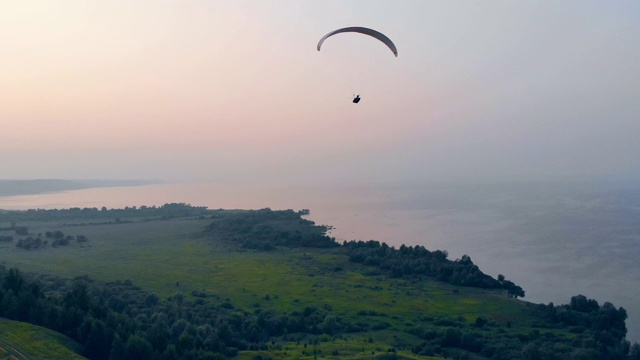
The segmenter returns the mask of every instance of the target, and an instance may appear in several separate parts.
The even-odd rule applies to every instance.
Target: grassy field
[[[516,334],[530,332],[533,318],[527,308],[530,304],[510,298],[502,291],[458,287],[431,280],[413,280],[391,279],[381,275],[365,276],[367,269],[360,265],[348,262],[347,256],[334,249],[279,249],[271,252],[241,251],[225,242],[202,232],[210,219],[172,219],[168,220],[112,224],[74,226],[50,222],[34,222],[25,224],[33,234],[59,230],[72,235],[85,234],[90,241],[83,243],[71,242],[69,246],[53,247],[27,251],[16,247],[14,243],[0,243],[0,263],[26,271],[71,277],[86,275],[99,280],[112,281],[129,279],[144,289],[166,298],[180,292],[189,298],[194,291],[217,297],[222,301],[228,299],[234,306],[246,309],[268,309],[281,312],[303,311],[307,307],[330,309],[335,315],[355,322],[363,321],[377,325],[378,330],[350,335],[313,345],[318,356],[329,358],[359,359],[384,358],[393,347],[399,344],[409,347],[420,341],[404,331],[410,327],[442,321],[452,321],[471,324],[480,316]],[[310,344],[284,343],[266,353],[278,358],[313,358],[314,352]],[[401,359],[423,358],[404,350],[396,353]],[[252,359],[257,353],[241,352],[240,359]]]
[[[281,349],[268,351],[248,351],[242,352],[238,358],[240,360],[253,360],[258,355],[275,358],[293,358],[303,360],[312,360],[315,356],[323,358],[337,358],[349,360],[359,360],[382,359],[389,358],[391,354],[397,355],[397,359],[404,359],[408,360],[415,359],[442,359],[438,357],[430,357],[418,356],[406,350],[402,351],[392,352],[378,344],[368,342],[367,339],[352,339],[350,340],[330,340],[325,342],[321,342],[316,345],[308,345],[293,343],[284,344]]]
[[[0,244],[0,261],[7,267],[17,267],[23,270],[72,277],[82,275],[109,281],[131,279],[134,283],[163,297],[181,293],[189,295],[196,290],[227,298],[244,307],[259,306],[287,312],[309,306],[330,306],[340,313],[354,313],[362,309],[373,310],[393,316],[405,315],[407,311],[432,316],[461,316],[470,321],[479,316],[494,314],[496,320],[518,322],[524,302],[511,300],[501,291],[454,287],[444,283],[426,280],[412,283],[383,276],[363,276],[365,270],[360,265],[349,263],[346,256],[330,249],[288,249],[271,252],[235,251],[219,240],[206,237],[201,231],[210,220],[169,220],[115,225],[65,226],[42,223],[29,227],[32,233],[60,230],[67,234],[85,234],[90,240],[83,244],[72,242],[70,246],[26,251],[10,243]]]
[[[60,334],[44,328],[20,322],[13,321],[0,318],[0,358],[21,360],[25,359],[38,360],[57,359],[64,360],[85,359],[76,353],[80,348],[78,344]]]

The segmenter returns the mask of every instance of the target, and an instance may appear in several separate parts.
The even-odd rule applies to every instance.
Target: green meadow
[[[220,239],[213,238],[202,232],[211,221],[206,219],[194,220],[175,219],[171,220],[104,225],[64,226],[54,223],[39,223],[28,228],[31,233],[60,230],[69,234],[85,234],[90,240],[85,244],[71,243],[68,247],[50,248],[25,251],[10,243],[0,243],[0,261],[7,267],[17,267],[24,271],[68,277],[87,275],[98,280],[113,281],[131,279],[133,283],[166,298],[179,292],[189,297],[193,291],[202,291],[223,298],[228,298],[242,307],[259,307],[288,312],[303,309],[308,306],[329,306],[340,315],[351,315],[363,309],[385,314],[391,320],[411,314],[434,317],[441,316],[464,317],[468,322],[489,315],[497,321],[517,323],[530,320],[522,315],[526,303],[508,298],[503,292],[472,288],[462,288],[431,280],[409,281],[378,276],[365,276],[366,269],[361,265],[349,263],[347,257],[336,249],[279,249],[271,252],[245,251],[233,248]]]
[[[456,286],[426,278],[391,278],[382,274],[372,274],[367,266],[350,262],[342,248],[296,248],[278,247],[272,251],[256,251],[242,248],[213,232],[204,231],[212,219],[193,218],[147,219],[131,217],[130,222],[113,222],[105,218],[90,224],[77,221],[32,221],[15,224],[28,227],[30,235],[58,231],[73,235],[85,235],[89,240],[83,243],[71,241],[69,245],[26,250],[17,247],[14,242],[0,242],[0,261],[6,268],[17,267],[23,271],[69,278],[86,275],[97,280],[108,281],[131,280],[134,284],[165,299],[179,293],[187,299],[210,298],[221,303],[227,301],[237,308],[255,312],[267,310],[280,313],[302,312],[309,308],[323,309],[354,324],[365,324],[365,330],[346,333],[339,336],[316,336],[304,341],[275,340],[268,350],[240,351],[238,359],[281,358],[301,359],[330,358],[353,359],[434,359],[438,358],[415,355],[410,349],[421,342],[420,337],[410,334],[412,328],[437,329],[446,326],[471,327],[479,317],[493,325],[480,330],[485,337],[504,336],[505,332],[514,336],[528,336],[532,330],[531,324],[537,320],[532,304],[509,297],[505,291]],[[1,337],[26,353],[30,351],[30,335],[7,337],[4,330]],[[576,335],[567,330],[548,328],[542,332],[570,339]],[[9,225],[0,223],[0,235],[10,235]],[[59,338],[59,344],[66,344],[65,340]],[[475,354],[465,353],[472,360]],[[6,321],[1,323],[4,329],[8,326]],[[29,358],[49,358],[35,355]]]

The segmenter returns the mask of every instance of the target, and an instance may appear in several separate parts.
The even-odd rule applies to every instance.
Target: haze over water
[[[405,245],[422,245],[431,250],[448,250],[451,260],[466,254],[485,272],[495,277],[501,273],[525,289],[525,300],[538,303],[568,303],[571,296],[582,294],[603,303],[608,301],[627,310],[628,340],[640,341],[640,263],[636,260],[640,251],[640,186],[620,184],[536,183],[506,183],[490,185],[468,184],[438,184],[403,186],[265,186],[223,185],[208,183],[184,183],[127,187],[98,188],[46,194],[0,197],[0,209],[99,207],[151,206],[172,202],[182,202],[211,208],[254,209],[269,207],[273,209],[311,209],[310,219],[317,223],[335,226],[330,235],[339,240],[379,240],[395,246]]]

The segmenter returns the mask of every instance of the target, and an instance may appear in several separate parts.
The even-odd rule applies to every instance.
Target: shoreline
[[[640,337],[640,329],[637,320],[640,309],[633,299],[640,295],[634,275],[638,266],[631,254],[640,252],[640,244],[627,237],[630,231],[640,230],[636,221],[638,213],[634,200],[640,195],[640,188],[579,188],[568,190],[564,187],[533,188],[529,186],[496,189],[455,187],[448,191],[428,186],[391,189],[387,188],[314,186],[282,187],[231,185],[211,183],[192,183],[188,184],[163,184],[135,187],[102,188],[75,190],[52,194],[0,197],[0,208],[10,210],[37,208],[102,207],[113,208],[181,202],[213,209],[311,209],[310,220],[332,226],[331,236],[346,240],[379,240],[391,245],[423,245],[429,249],[446,249],[452,259],[468,254],[479,267],[492,276],[504,273],[527,291],[526,301],[559,303],[579,293],[602,302],[610,301],[629,310],[628,338],[637,341]]]
[[[97,188],[129,186],[141,186],[161,183],[159,181],[147,180],[83,180],[61,179],[43,179],[21,180],[10,180],[0,179],[0,197],[22,196],[29,195],[49,194],[67,191]]]

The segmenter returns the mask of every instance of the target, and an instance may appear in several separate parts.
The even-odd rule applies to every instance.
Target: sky
[[[640,2],[630,1],[392,1],[358,0],[324,1],[212,0],[0,0],[0,179],[152,179],[175,181],[265,182],[278,183],[315,182],[408,182],[480,179],[537,179],[640,178]],[[327,32],[346,26],[365,26],[384,32],[398,47],[397,59],[383,44],[363,34],[340,34],[328,39],[317,52],[316,42]],[[360,104],[351,103],[352,94],[361,94]]]

